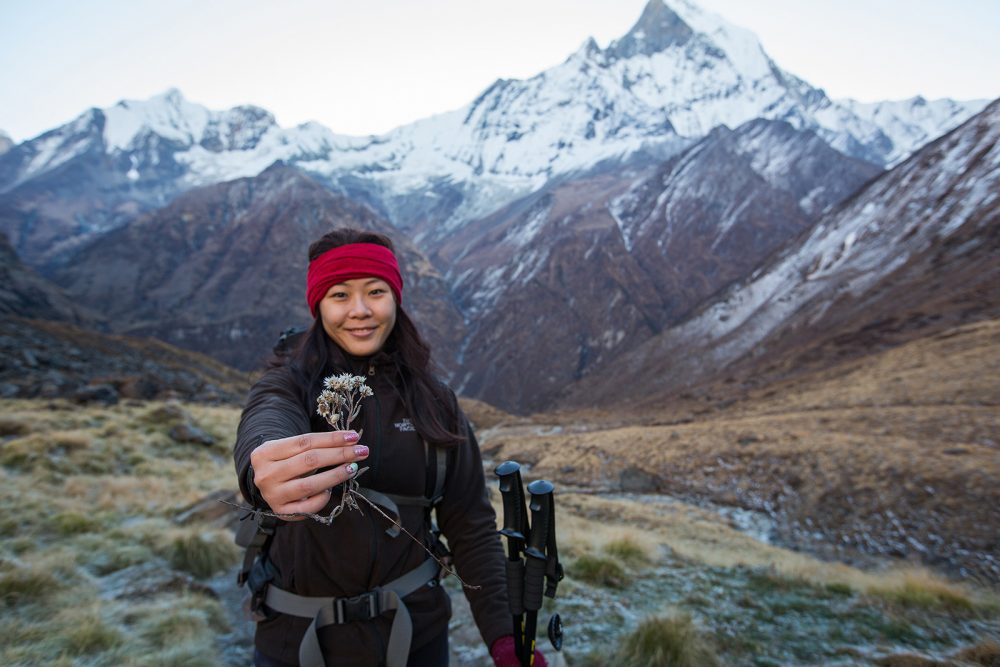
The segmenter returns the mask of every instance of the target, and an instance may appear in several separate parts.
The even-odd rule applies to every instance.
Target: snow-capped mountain
[[[949,99],[927,100],[919,95],[907,100],[864,103],[849,99],[838,100],[837,104],[850,110],[859,117],[877,126],[891,141],[894,147],[886,157],[888,164],[894,164],[906,158],[913,148],[921,146],[941,135],[943,129],[957,126],[972,114],[986,107],[990,100],[975,100],[959,102]]]
[[[783,70],[769,58],[754,35],[685,0],[651,0],[629,33],[602,49],[591,39],[561,64],[526,80],[499,80],[465,107],[412,123],[381,136],[355,137],[339,135],[315,123],[281,129],[266,110],[245,106],[219,112],[185,100],[176,89],[146,101],[124,101],[108,109],[92,109],[66,125],[20,145],[0,158],[0,196],[71,167],[75,160],[88,159],[92,167],[106,170],[98,180],[104,191],[119,189],[164,202],[187,188],[256,175],[279,159],[320,177],[331,189],[363,200],[433,245],[435,238],[539,188],[553,178],[647,155],[664,160],[721,125],[734,128],[756,118],[788,121],[796,129],[812,130],[840,152],[882,165],[896,162],[927,140],[948,130],[983,107],[983,102],[902,103],[875,107],[831,101],[822,91]],[[74,220],[87,234],[121,222],[114,215],[91,218],[78,208]],[[15,239],[15,246],[29,257],[36,253]]]
[[[694,365],[684,378],[739,358],[783,321],[785,303],[819,303],[825,291],[868,279],[862,274],[780,293],[770,292],[761,263],[792,240],[850,224],[838,208],[884,168],[974,113],[982,102],[840,103],[775,65],[753,35],[684,0],[651,0],[633,29],[603,49],[590,39],[564,62],[529,79],[498,81],[467,105],[373,137],[342,136],[314,123],[283,129],[267,111],[250,105],[217,112],[187,100],[177,91],[86,112],[71,122],[0,154],[0,228],[24,262],[70,289],[78,300],[106,309],[112,329],[150,333],[248,365],[267,351],[256,349],[302,314],[293,291],[275,293],[272,277],[296,264],[287,253],[319,227],[372,216],[416,242],[411,252],[434,296],[419,309],[444,328],[432,332],[460,389],[518,411],[550,406],[573,382],[610,382],[626,370],[646,379],[617,387],[660,387],[672,378],[679,349]],[[254,301],[213,285],[230,283],[202,272],[216,264],[258,287]],[[937,193],[933,172],[953,173],[921,153],[926,174],[904,163],[893,170]],[[871,204],[888,220],[917,220],[888,196]],[[812,262],[783,256],[790,262],[781,280],[813,275]],[[856,254],[867,236],[860,232],[826,241]],[[939,206],[900,186],[895,196],[915,208]],[[746,280],[745,290],[705,311],[707,300]],[[927,240],[919,229],[893,237],[902,249]],[[892,248],[873,261],[872,276],[896,265]],[[736,305],[761,291],[745,319]],[[250,255],[267,271],[245,275]],[[238,339],[247,345],[238,360],[227,346]]]
[[[627,385],[653,396],[705,381],[738,363],[752,364],[754,359],[785,352],[807,341],[813,350],[829,340],[877,340],[880,328],[890,341],[904,332],[951,325],[1000,314],[1000,264],[996,260],[1000,228],[1000,100],[958,128],[930,144],[863,190],[843,207],[823,217],[801,241],[790,246],[745,281],[722,293],[709,307],[616,360],[613,368],[599,369],[576,392],[578,401],[613,395]]]
[[[0,155],[6,152],[12,148],[14,144],[13,140],[4,132],[0,129]]]
[[[456,387],[515,412],[549,403],[574,381],[688,316],[696,307],[733,282],[745,278],[773,252],[803,232],[823,214],[883,171],[868,162],[847,157],[828,146],[812,132],[796,130],[787,123],[757,119],[733,130],[721,127],[663,164],[562,179],[488,217],[468,223],[439,246],[440,265],[448,267],[454,297],[468,319],[467,351]]]

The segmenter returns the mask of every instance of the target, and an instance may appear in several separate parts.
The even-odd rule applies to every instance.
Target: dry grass
[[[4,626],[12,629],[0,650],[0,664],[218,664],[217,637],[229,626],[219,602],[196,592],[206,588],[199,580],[237,563],[239,555],[228,531],[196,523],[179,528],[171,519],[182,509],[218,490],[236,490],[230,451],[238,418],[237,409],[178,404],[126,402],[110,407],[82,407],[61,401],[2,401],[7,437],[0,445],[0,579],[0,617]],[[216,437],[215,446],[174,443],[167,432],[180,418]],[[134,566],[145,569],[127,577],[124,584],[112,584],[120,571]],[[144,572],[162,573],[162,579],[146,579]]]
[[[631,577],[620,562],[614,558],[585,554],[570,562],[566,573],[570,578],[590,585],[616,589],[626,588],[631,582]]]
[[[898,573],[887,583],[869,588],[869,593],[882,597],[895,604],[911,608],[941,608],[958,612],[967,612],[973,610],[981,600],[977,600],[975,593],[958,584],[945,581],[924,570],[912,570]]]
[[[720,664],[719,660],[709,642],[694,625],[690,617],[683,615],[649,618],[642,622],[639,627],[623,640],[615,658],[615,663],[624,667],[713,667]]]
[[[175,569],[189,573],[199,578],[207,578],[231,566],[242,554],[233,542],[230,533],[222,531],[202,532],[187,531],[173,536],[169,544],[168,556],[171,564]]]
[[[964,649],[957,654],[956,658],[978,665],[985,667],[1000,667],[1000,643],[996,640],[985,640],[973,646]]]

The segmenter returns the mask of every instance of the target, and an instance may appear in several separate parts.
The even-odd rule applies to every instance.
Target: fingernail
[[[359,468],[357,463],[350,463],[346,468],[349,478],[353,478],[357,473]]]
[[[350,442],[357,441],[359,438],[359,434],[353,430],[348,432],[343,435],[345,441]]]
[[[358,456],[367,456],[369,453],[369,448],[366,446],[359,446],[354,447],[354,454]]]

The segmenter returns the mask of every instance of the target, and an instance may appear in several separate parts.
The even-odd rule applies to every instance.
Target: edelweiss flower
[[[346,373],[325,378],[323,382],[324,390],[320,394],[317,400],[317,413],[326,419],[329,424],[336,430],[347,430],[360,413],[360,400],[374,395],[372,389],[365,384],[366,380],[363,376],[353,376]]]

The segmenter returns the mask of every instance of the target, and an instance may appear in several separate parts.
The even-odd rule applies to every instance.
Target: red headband
[[[307,275],[307,302],[313,315],[317,315],[319,303],[324,297],[331,286],[352,279],[371,277],[379,278],[389,284],[398,305],[402,303],[402,292],[403,282],[396,257],[391,250],[382,245],[367,243],[356,243],[337,247],[323,253],[309,264]]]

